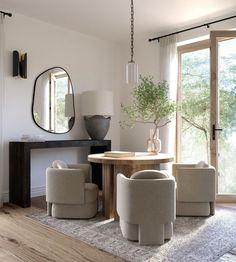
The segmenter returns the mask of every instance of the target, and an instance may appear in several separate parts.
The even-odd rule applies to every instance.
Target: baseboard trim
[[[46,187],[44,186],[39,186],[41,187],[37,187],[31,188],[31,197],[36,197],[46,195]],[[4,192],[3,195],[3,202],[5,203],[9,202],[9,192]]]
[[[3,203],[8,203],[9,201],[9,192],[4,192],[3,195]]]
[[[39,196],[46,195],[46,187],[44,186],[40,186],[42,187],[36,187],[31,189],[31,197],[35,197]]]
[[[236,203],[236,195],[226,194],[222,195],[224,194],[219,194],[221,195],[217,195],[216,198],[216,203]]]

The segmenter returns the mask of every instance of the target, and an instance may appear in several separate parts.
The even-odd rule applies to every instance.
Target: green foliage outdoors
[[[185,58],[183,61],[182,82],[183,89],[182,108],[182,119],[187,122],[186,126],[190,125],[198,129],[203,132],[205,139],[207,155],[209,161],[209,143],[208,145],[210,129],[210,97],[209,74],[209,68],[206,70],[209,65],[209,61],[206,53],[202,54],[198,52],[197,54]],[[234,72],[236,72],[236,67],[231,65],[225,68],[222,72],[220,82],[220,102],[219,100],[220,108],[220,127],[224,129],[222,134],[225,138],[232,132],[232,128],[236,129],[236,119],[235,115],[236,109],[236,97],[235,80],[234,78],[230,80],[229,77]],[[230,90],[227,86],[231,86]],[[231,88],[233,84],[234,88]]]
[[[56,92],[55,96],[56,106],[55,118],[56,124],[56,132],[67,132],[68,130],[68,119],[69,118],[65,117],[65,96],[68,92],[68,80],[66,76],[65,78],[61,78],[57,79],[56,86]]]
[[[198,53],[198,57],[194,57],[194,55],[186,55],[183,60],[182,71],[182,93],[181,110],[181,114],[183,121],[183,132],[189,131],[190,133],[195,134],[194,140],[195,139],[197,143],[201,143],[202,137],[205,141],[206,155],[206,160],[209,161],[209,147],[210,117],[210,100],[209,77],[209,65],[206,53]],[[196,134],[192,129],[194,128],[198,129],[202,135]]]
[[[121,105],[122,110],[125,115],[125,120],[121,124],[122,127],[127,127],[125,126],[133,127],[136,122],[149,123],[153,123],[155,127],[153,136],[156,136],[157,129],[169,123],[172,116],[176,109],[175,102],[170,100],[168,95],[168,91],[169,87],[166,81],[155,83],[152,76],[140,76],[140,81],[138,85],[133,89],[132,94],[133,99],[131,105]]]
[[[205,154],[205,160],[209,161],[210,121],[210,81],[209,54],[209,48],[188,53],[182,55],[182,89],[181,114],[182,118],[181,147],[181,161],[186,162],[195,162],[203,159]],[[235,161],[236,149],[236,142],[234,142],[236,134],[236,56],[233,52],[229,54],[220,56],[219,79],[219,126],[224,130],[220,133],[219,148],[219,169],[220,175],[219,180],[219,192],[230,193],[236,193],[236,178],[235,173],[236,165]]]

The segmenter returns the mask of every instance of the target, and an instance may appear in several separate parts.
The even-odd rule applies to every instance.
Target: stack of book
[[[124,157],[131,157],[135,156],[135,152],[119,151],[106,151],[105,153],[104,151],[104,156],[107,157],[121,158]]]

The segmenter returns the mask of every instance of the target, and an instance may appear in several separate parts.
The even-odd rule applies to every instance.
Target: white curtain
[[[160,72],[160,80],[166,80],[169,85],[169,95],[170,99],[176,101],[177,85],[177,39],[176,35],[171,36],[160,39],[160,65],[159,64]],[[160,138],[162,142],[162,152],[172,154],[174,155],[175,149],[175,118],[172,118],[171,123],[161,128],[160,129]]]
[[[0,14],[0,207],[2,206],[3,202],[3,184],[4,178],[3,180],[4,174],[4,170],[3,163],[4,165],[3,157],[4,159],[3,140],[3,123],[4,113],[3,115],[4,107],[4,95],[5,97],[4,86],[4,60],[5,41],[4,34],[4,15],[2,14]]]

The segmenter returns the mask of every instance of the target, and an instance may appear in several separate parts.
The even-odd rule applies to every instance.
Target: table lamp
[[[90,137],[95,140],[103,140],[108,132],[110,124],[111,115],[113,115],[113,94],[111,91],[103,90],[94,90],[90,91],[86,91],[82,93],[81,98],[81,113],[84,117],[85,125],[86,130]]]
[[[64,116],[68,118],[68,128],[71,129],[73,127],[75,119],[74,101],[74,97],[73,94],[70,93],[65,95],[65,112]]]

